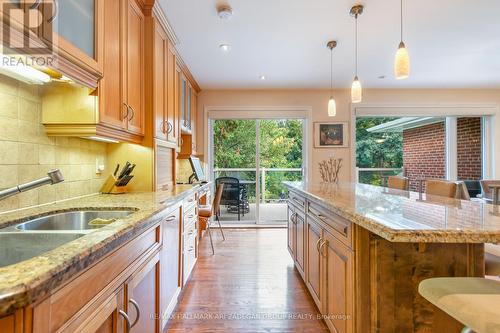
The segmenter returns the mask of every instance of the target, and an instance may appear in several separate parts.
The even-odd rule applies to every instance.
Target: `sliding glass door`
[[[226,224],[285,224],[287,218],[286,201],[288,194],[282,183],[284,181],[299,181],[303,179],[304,164],[303,139],[305,121],[301,119],[211,119],[209,127],[212,131],[210,152],[211,156],[211,171],[216,184],[223,183],[225,187],[221,204],[221,221]]]

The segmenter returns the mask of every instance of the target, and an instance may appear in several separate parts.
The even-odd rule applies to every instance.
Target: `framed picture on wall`
[[[349,141],[348,122],[339,122],[323,123],[315,122],[314,125],[314,142],[316,148],[345,148],[349,147]]]

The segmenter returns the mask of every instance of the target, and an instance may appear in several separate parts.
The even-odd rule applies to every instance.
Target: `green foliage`
[[[387,133],[369,133],[367,129],[380,124],[394,120],[399,118],[381,117],[364,117],[356,119],[356,146],[357,166],[361,168],[403,168],[403,140],[402,133],[393,132]],[[359,181],[362,183],[377,185],[382,185],[382,177],[396,174],[393,172],[361,172]]]
[[[356,142],[357,166],[361,168],[400,168],[403,164],[403,144],[402,133],[369,133],[367,129],[377,125],[397,119],[398,118],[380,117],[367,118],[363,117],[356,120]]]
[[[302,168],[302,155],[303,129],[301,120],[260,120],[260,168]],[[216,120],[214,126],[214,140],[215,168],[256,168],[256,120]],[[281,194],[285,190],[281,183],[285,180],[298,180],[302,178],[300,172],[276,172],[272,171],[266,173],[266,199],[279,199]],[[222,172],[217,176],[231,176],[247,180],[255,180],[255,172]],[[255,186],[248,186],[250,199],[255,197]]]

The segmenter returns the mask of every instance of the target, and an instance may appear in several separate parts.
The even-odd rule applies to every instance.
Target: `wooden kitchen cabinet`
[[[180,263],[181,244],[180,240],[181,230],[181,205],[179,205],[169,212],[163,222],[162,235],[162,239],[163,245],[160,254],[160,306],[162,317],[162,322],[161,327],[163,330],[168,318],[173,311],[177,302],[181,287],[180,274],[181,261]]]
[[[353,258],[354,254],[348,247],[326,230],[323,237],[324,241],[320,251],[326,258],[326,267],[323,278],[326,284],[325,288],[326,296],[324,303],[324,309],[321,311],[326,315],[325,320],[330,329],[335,332],[342,333],[354,332],[353,318],[353,308],[354,286],[353,279],[354,273]]]
[[[151,40],[147,46],[147,50],[153,50],[148,57],[151,57],[151,68],[149,70],[153,82],[152,86],[153,102],[152,106],[153,112],[153,134],[155,138],[163,141],[169,143],[171,148],[177,148],[179,127],[178,120],[178,111],[176,108],[176,58],[174,48],[167,35],[159,19],[154,16],[148,19],[148,29],[147,33],[152,35]]]
[[[144,75],[144,42],[145,18],[140,7],[135,0],[127,0],[127,16],[125,25],[127,29],[121,29],[127,33],[123,34],[125,50],[121,50],[124,57],[123,63],[125,67],[126,78],[125,81],[124,96],[128,111],[126,115],[128,122],[127,130],[132,133],[140,135],[144,135]]]
[[[323,309],[323,301],[324,294],[323,290],[324,286],[324,280],[323,276],[325,267],[324,258],[320,252],[320,246],[323,239],[323,230],[321,226],[312,220],[308,218],[307,229],[307,267],[305,275],[305,281],[313,299],[319,309]]]
[[[131,322],[131,328],[129,332],[141,333],[145,332],[158,333],[160,330],[159,319],[160,313],[159,304],[160,286],[159,288],[160,257],[159,252],[150,259],[135,273],[125,285],[127,298],[126,305],[127,313]]]
[[[37,54],[50,54],[52,58],[47,67],[59,73],[67,76],[79,83],[91,88],[95,89],[103,75],[102,67],[103,63],[104,27],[104,3],[108,0],[77,0],[39,1],[31,0],[23,1],[1,0],[0,13],[1,19],[8,23],[8,27],[10,34],[10,45],[4,45],[18,48],[22,45],[28,45],[42,49]],[[15,50],[17,54],[30,56],[23,48]],[[28,37],[25,31],[29,28],[31,32]],[[30,20],[25,19],[29,16]]]
[[[142,143],[145,132],[144,42],[145,19],[141,9],[135,0],[105,0],[104,5],[104,13],[107,18],[104,22],[105,37],[106,41],[103,52],[103,68],[104,78],[100,81],[98,91],[90,91],[86,88],[62,83],[52,83],[44,86],[42,100],[42,121],[48,136],[101,137],[135,143]]]

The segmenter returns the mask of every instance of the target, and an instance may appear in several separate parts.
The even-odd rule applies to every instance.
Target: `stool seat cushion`
[[[498,313],[498,306],[500,303],[500,283],[499,281],[482,278],[453,277],[451,278],[433,278],[422,281],[419,286],[418,291],[423,297],[445,312],[476,332],[500,332],[500,317]]]
[[[212,206],[210,205],[202,205],[198,207],[198,215],[202,217],[208,218],[212,216]]]

